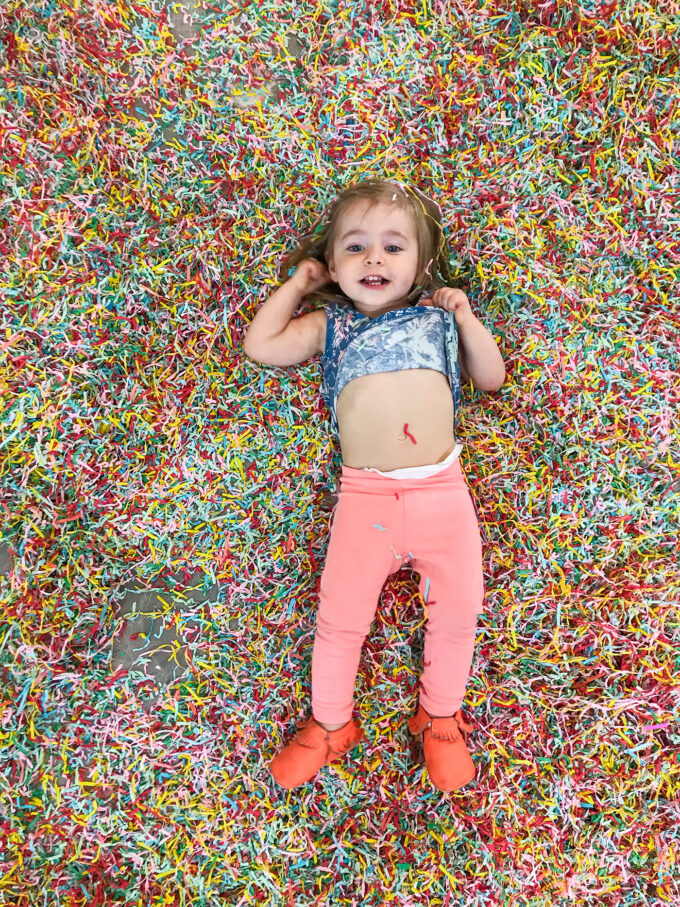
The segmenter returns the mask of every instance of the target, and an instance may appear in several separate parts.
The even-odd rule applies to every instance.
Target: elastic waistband
[[[424,478],[435,475],[448,469],[459,458],[464,446],[460,443],[456,443],[453,449],[446,459],[438,463],[397,469],[387,472],[382,472],[374,468],[355,469],[343,465],[342,472],[344,476],[361,475],[368,473],[374,473],[388,479],[400,480]]]

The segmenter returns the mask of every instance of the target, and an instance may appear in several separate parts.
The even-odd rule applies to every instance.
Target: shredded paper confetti
[[[678,569],[680,358],[680,6],[651,0],[478,0],[368,3],[6,0],[0,13],[0,389],[0,567],[0,903],[20,907],[120,905],[484,905],[678,905],[678,885]],[[435,790],[405,723],[416,708],[425,615],[414,575],[405,567],[387,581],[360,666],[355,703],[367,737],[352,754],[294,792],[275,787],[267,764],[310,710],[310,667],[316,605],[342,456],[319,391],[320,357],[289,368],[266,367],[244,357],[243,335],[253,315],[283,278],[280,265],[342,188],[353,180],[390,177],[416,186],[440,204],[455,273],[504,354],[508,381],[494,394],[465,388],[459,422],[463,464],[482,528],[487,595],[464,705],[477,781],[452,795]]]

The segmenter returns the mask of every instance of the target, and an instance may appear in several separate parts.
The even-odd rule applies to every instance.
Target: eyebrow
[[[408,238],[398,231],[394,230],[388,230],[383,233],[384,236],[395,236],[399,237],[408,243]],[[340,242],[342,242],[352,235],[363,235],[365,231],[354,229],[346,233],[341,237]]]

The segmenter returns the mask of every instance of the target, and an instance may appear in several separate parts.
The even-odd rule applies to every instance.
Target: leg
[[[374,618],[381,592],[387,577],[402,565],[393,550],[398,532],[399,503],[393,494],[367,494],[357,491],[341,492],[336,506],[326,560],[320,583],[317,625],[312,658],[312,706],[314,718],[329,729],[343,725],[351,719],[355,684],[362,646]]]
[[[386,577],[402,565],[392,546],[401,529],[399,504],[387,479],[361,475],[359,471],[343,467],[343,482],[332,522],[328,550],[320,585],[320,600],[312,661],[312,715],[292,740],[271,762],[271,772],[276,782],[284,788],[296,787],[310,780],[321,767],[344,756],[361,741],[364,733],[352,718],[354,688],[362,644],[370,628]]]
[[[428,618],[425,630],[424,665],[421,680],[420,704],[430,716],[452,716],[462,704],[473,657],[477,616],[483,609],[484,590],[480,535],[473,504],[461,473],[460,480],[442,485],[434,495],[432,486],[419,499],[413,496],[410,514],[415,518],[409,524],[413,548],[417,554],[413,565],[421,577],[419,587],[425,601]]]
[[[439,621],[439,626],[432,627],[432,617],[428,621],[425,634],[424,666],[421,681],[420,702],[431,717],[447,717],[456,713],[462,705],[474,655],[477,615],[471,615],[467,622],[457,621]]]

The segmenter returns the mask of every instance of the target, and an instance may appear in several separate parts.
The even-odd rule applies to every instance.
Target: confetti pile
[[[15,905],[223,905],[678,905],[678,569],[680,358],[680,106],[677,8],[650,0],[497,0],[354,3],[208,2],[7,0],[0,15],[2,405],[0,416],[2,542],[11,566],[0,579],[0,825],[0,902]],[[464,707],[478,778],[474,787],[446,796],[433,789],[405,723],[415,707],[423,641],[423,609],[414,576],[404,569],[387,581],[361,664],[356,706],[367,736],[354,754],[296,792],[275,788],[266,764],[309,711],[311,649],[317,598],[341,456],[319,390],[320,357],[290,368],[268,368],[244,358],[242,342],[247,323],[278,283],[281,262],[343,186],[355,179],[387,176],[413,182],[442,205],[453,262],[478,315],[497,337],[509,371],[506,385],[493,395],[465,389],[460,421],[463,461],[482,526],[487,597]],[[143,706],[144,677],[111,661],[123,593],[137,581],[166,583],[166,613],[184,629],[186,673],[166,687],[151,711]],[[177,611],[173,602],[197,575],[206,594]]]

